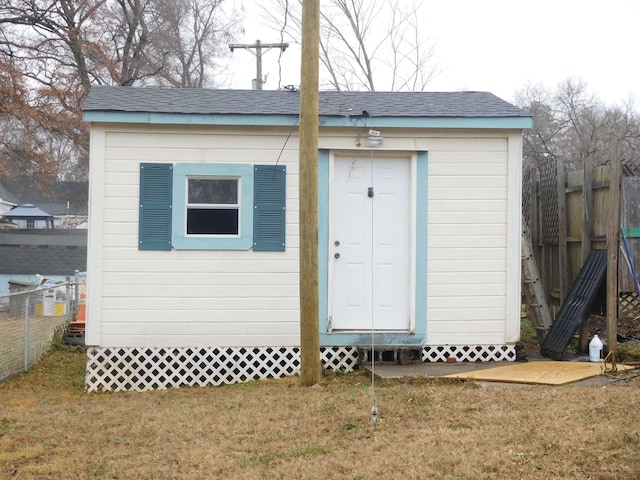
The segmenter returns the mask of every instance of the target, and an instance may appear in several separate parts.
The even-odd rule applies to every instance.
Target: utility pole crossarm
[[[257,75],[256,76],[256,89],[261,90],[264,83],[264,80],[262,74],[262,58],[263,50],[267,51],[273,48],[279,48],[283,53],[289,45],[288,43],[262,43],[259,39],[253,44],[229,44],[229,47],[232,53],[236,49],[255,50]]]
[[[258,40],[255,44],[229,44],[229,48],[233,53],[233,50],[238,48],[249,49],[256,49],[260,48],[270,50],[268,49],[276,48],[280,49],[284,52],[289,45],[288,43],[262,43]]]

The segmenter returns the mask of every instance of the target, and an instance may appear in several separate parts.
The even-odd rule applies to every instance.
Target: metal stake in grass
[[[371,387],[372,403],[371,414],[371,418],[373,425],[374,429],[377,428],[378,422],[378,415],[377,402],[375,390],[375,371],[374,338],[374,333],[372,329],[372,335],[371,366],[372,364],[371,373],[371,378],[372,382]]]
[[[377,428],[378,422],[378,415],[377,402],[375,390],[375,354],[374,350],[375,346],[375,335],[373,321],[373,314],[372,316],[371,346],[371,393],[372,399],[371,418],[373,425],[374,429]]]
[[[378,422],[378,415],[377,402],[375,390],[375,354],[374,350],[375,346],[375,335],[373,321],[372,317],[371,345],[371,393],[372,399],[371,418],[373,425],[374,429],[377,428]]]

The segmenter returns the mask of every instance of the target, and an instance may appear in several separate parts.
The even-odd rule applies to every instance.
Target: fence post
[[[614,367],[615,365],[615,354],[617,343],[618,299],[618,259],[620,232],[620,190],[622,174],[618,154],[618,139],[613,140],[611,150],[611,170],[609,200],[609,209],[611,214],[607,236],[608,264],[607,262],[607,341],[608,351],[612,353]]]
[[[583,158],[583,179],[582,194],[583,212],[581,242],[581,265],[584,265],[591,251],[592,198],[593,172],[593,162],[591,156],[588,155]],[[589,337],[589,322],[585,321],[581,326],[579,333],[579,348],[581,353],[585,353],[588,349]]]
[[[73,319],[77,319],[79,301],[80,291],[80,274],[79,270],[75,270],[74,275],[74,291],[73,314]]]
[[[560,156],[557,159],[557,184],[558,206],[558,237],[559,259],[559,283],[560,305],[564,305],[568,291],[568,286],[569,282],[568,275],[567,225],[566,192],[564,161]]]
[[[531,220],[531,238],[534,255],[539,252],[538,250],[540,234],[539,232],[538,189],[538,183],[539,181],[537,168],[532,171],[530,188],[531,194],[530,200],[531,204],[531,212],[530,216]]]
[[[71,290],[71,280],[69,275],[68,274],[65,278],[66,282],[65,297],[65,316],[67,324],[69,323],[70,319],[71,311],[70,313],[71,307],[71,300],[70,296]]]
[[[25,319],[24,350],[24,371],[28,373],[29,367],[29,346],[30,342],[29,335],[29,321],[30,299],[31,294],[27,293],[25,296],[25,306],[24,311]]]

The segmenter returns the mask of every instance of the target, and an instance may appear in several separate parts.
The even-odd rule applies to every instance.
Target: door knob
[[[340,258],[340,253],[335,253],[334,256],[337,260],[338,259]]]

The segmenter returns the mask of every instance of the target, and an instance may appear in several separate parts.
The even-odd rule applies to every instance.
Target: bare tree
[[[17,66],[22,63],[19,58],[14,58],[0,51],[0,175],[10,175],[27,174],[34,177],[55,177],[59,168],[58,158],[47,154],[48,136],[48,131],[52,117],[46,107],[47,99],[35,103],[28,84],[28,79]],[[63,127],[70,130],[70,124]],[[64,135],[55,134],[59,138]]]
[[[222,0],[0,0],[0,69],[4,90],[14,92],[11,103],[0,111],[0,122],[10,131],[3,136],[5,152],[13,148],[14,158],[22,157],[26,166],[31,158],[31,168],[50,176],[51,165],[57,165],[57,174],[79,178],[86,176],[88,169],[88,126],[81,120],[81,106],[92,84],[201,86],[214,84],[217,72],[216,57],[227,54],[226,43],[237,28],[237,17],[233,9],[225,10],[223,6],[232,2]]]
[[[14,162],[10,165],[13,171],[17,168],[42,177],[55,178],[61,171],[74,172],[79,161],[84,160],[85,166],[88,153],[88,129],[81,119],[80,106],[91,84],[101,79],[102,73],[99,67],[101,60],[99,45],[94,42],[100,38],[93,28],[98,17],[98,11],[105,5],[105,0],[60,0],[56,1],[36,0],[16,0],[0,2],[0,63],[5,71],[12,69],[20,74],[9,78],[15,93],[12,108],[5,112],[5,121],[9,121],[11,134],[14,139],[20,138],[22,147]],[[72,144],[75,155],[58,155]],[[87,171],[83,165],[77,173],[81,176]]]
[[[166,85],[189,88],[219,85],[218,75],[223,69],[220,59],[229,56],[227,45],[240,29],[240,17],[233,7],[228,8],[229,0],[112,0],[108,5],[108,20],[103,24],[111,42],[110,57],[103,62],[111,67],[110,76],[122,85],[144,84],[149,85]]]
[[[152,40],[157,49],[164,51],[164,67],[158,75],[163,81],[172,86],[189,88],[221,85],[217,75],[225,71],[220,59],[229,56],[228,44],[240,30],[241,26],[239,15],[234,9],[228,9],[224,0],[162,0],[157,2],[154,33]]]
[[[582,167],[585,161],[589,160],[593,165],[603,165],[609,162],[612,139],[617,139],[620,159],[628,173],[640,173],[640,118],[631,100],[622,106],[607,107],[594,95],[590,93],[585,82],[572,79],[567,79],[560,84],[554,93],[542,86],[528,86],[518,92],[516,102],[522,107],[530,111],[534,117],[534,128],[524,133],[524,152],[525,162],[538,164],[547,156],[562,158],[567,168],[577,169]]]
[[[435,59],[435,43],[422,35],[419,23],[420,17],[420,7],[414,3],[411,8],[404,11],[393,9],[393,15],[401,17],[391,22],[392,28],[390,32],[391,52],[391,61],[387,62],[389,68],[392,72],[392,81],[391,90],[423,91],[434,77],[438,76],[439,68]]]
[[[143,82],[157,74],[162,68],[162,55],[158,58],[151,42],[148,22],[153,14],[153,4],[146,0],[116,0],[105,5],[104,14],[100,23],[105,35],[101,43],[102,49],[103,64],[109,69],[109,75],[101,83],[114,83],[125,86],[131,86],[138,82]]]
[[[322,5],[321,16],[320,62],[323,69],[321,79],[326,87],[337,90],[401,90],[422,91],[438,72],[438,67],[434,53],[434,42],[420,29],[419,22],[421,2],[407,6],[399,5],[392,0],[329,0]],[[301,39],[301,1],[277,0],[277,8],[263,7],[264,15],[269,24],[294,39]]]

